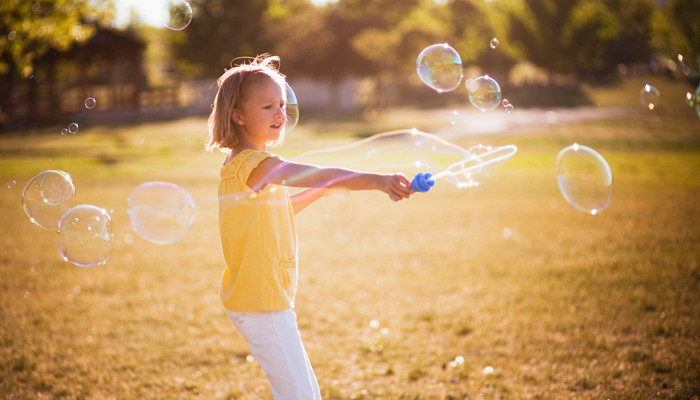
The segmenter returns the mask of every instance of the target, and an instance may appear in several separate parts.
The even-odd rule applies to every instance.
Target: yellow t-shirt
[[[251,172],[266,158],[276,156],[265,151],[244,150],[221,168],[219,190],[219,223],[222,248],[226,266],[221,281],[219,293],[225,309],[238,312],[269,311],[293,308],[298,276],[297,257],[297,239],[290,196],[285,186],[269,184],[257,194],[246,184]]]

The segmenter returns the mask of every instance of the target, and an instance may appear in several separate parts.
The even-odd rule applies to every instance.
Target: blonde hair
[[[278,71],[279,57],[263,54],[254,58],[248,63],[241,64],[227,70],[217,79],[218,90],[208,120],[208,137],[206,148],[209,152],[216,148],[223,152],[228,153],[238,144],[240,135],[240,128],[232,119],[231,113],[235,109],[240,108],[252,83],[267,78],[272,79],[276,82],[285,90],[286,82],[285,77]],[[281,145],[284,138],[284,129],[278,140],[266,143],[269,146]]]

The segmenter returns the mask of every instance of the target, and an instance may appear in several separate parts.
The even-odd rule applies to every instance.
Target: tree
[[[5,0],[0,3],[0,126],[7,118],[6,114],[12,106],[11,99],[14,86],[17,80],[32,78],[36,61],[50,50],[65,50],[75,43],[87,41],[93,33],[95,23],[109,21],[115,12],[111,0]]]
[[[603,65],[605,48],[618,32],[619,27],[616,19],[601,1],[562,0],[525,0],[525,9],[520,12],[515,12],[509,15],[510,27],[509,38],[521,52],[523,57],[549,73],[550,78],[557,74],[571,74],[582,77],[600,70]]]
[[[238,57],[251,57],[271,51],[271,44],[265,40],[264,29],[264,17],[269,5],[269,0],[192,0],[190,4],[193,10],[193,18],[188,27],[182,31],[172,32],[172,49],[174,57],[178,64],[179,69],[191,77],[215,77],[220,75],[226,68],[230,67],[233,60]]]
[[[618,20],[621,27],[618,33],[607,45],[605,51],[603,71],[609,73],[614,72],[619,64],[629,64],[637,62],[647,61],[651,54],[651,23],[655,8],[652,0],[607,0],[606,3],[608,7]]]
[[[683,54],[685,65],[692,68],[697,72],[700,68],[700,6],[697,0],[670,0],[662,11],[656,15],[655,22],[656,28],[654,42],[658,50],[664,52],[666,56],[676,58],[677,54]]]

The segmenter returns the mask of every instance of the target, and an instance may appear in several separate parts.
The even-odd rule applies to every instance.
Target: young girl
[[[249,346],[252,354],[267,375],[274,399],[301,400],[320,399],[319,387],[298,331],[294,306],[298,269],[297,237],[294,224],[294,215],[322,196],[326,188],[343,188],[351,190],[381,190],[394,200],[407,199],[412,193],[408,179],[400,174],[363,173],[346,169],[321,167],[287,161],[267,151],[268,146],[281,144],[283,138],[286,118],[285,101],[285,78],[277,70],[278,57],[260,56],[251,62],[228,70],[216,81],[219,87],[209,119],[209,150],[216,148],[228,154],[220,170],[219,199],[219,222],[222,248],[226,265],[220,284],[220,296],[230,318]],[[286,186],[309,188],[290,197]]]

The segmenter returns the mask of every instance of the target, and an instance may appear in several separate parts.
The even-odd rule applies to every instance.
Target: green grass
[[[394,203],[376,192],[324,198],[297,216],[301,269],[297,307],[300,329],[326,399],[697,399],[700,395],[700,249],[700,210],[700,120],[686,110],[570,125],[552,125],[525,132],[459,139],[459,145],[516,143],[520,151],[478,188],[459,190],[444,183],[406,202]],[[0,183],[17,181],[0,187],[0,214],[4,228],[0,267],[0,399],[270,399],[266,378],[256,363],[247,361],[248,348],[225,315],[216,292],[223,265],[219,244],[215,197],[221,156],[203,151],[206,129],[203,117],[178,121],[119,127],[82,127],[78,135],[63,137],[53,130],[0,135]],[[57,255],[56,234],[32,225],[21,209],[21,189],[34,174],[44,169],[64,169],[72,175],[79,201],[113,210],[114,249],[106,265],[82,269],[62,261]],[[198,219],[184,240],[165,247],[142,240],[129,225],[125,201],[138,184],[149,179],[176,182],[198,199]],[[553,172],[557,151],[574,141],[594,147],[609,161],[616,181],[612,205],[595,217],[575,210],[560,195]],[[304,122],[290,134],[281,152],[288,155],[346,141],[377,126],[360,121],[333,122],[327,119]],[[431,131],[419,111],[386,112],[382,129],[414,126]]]

